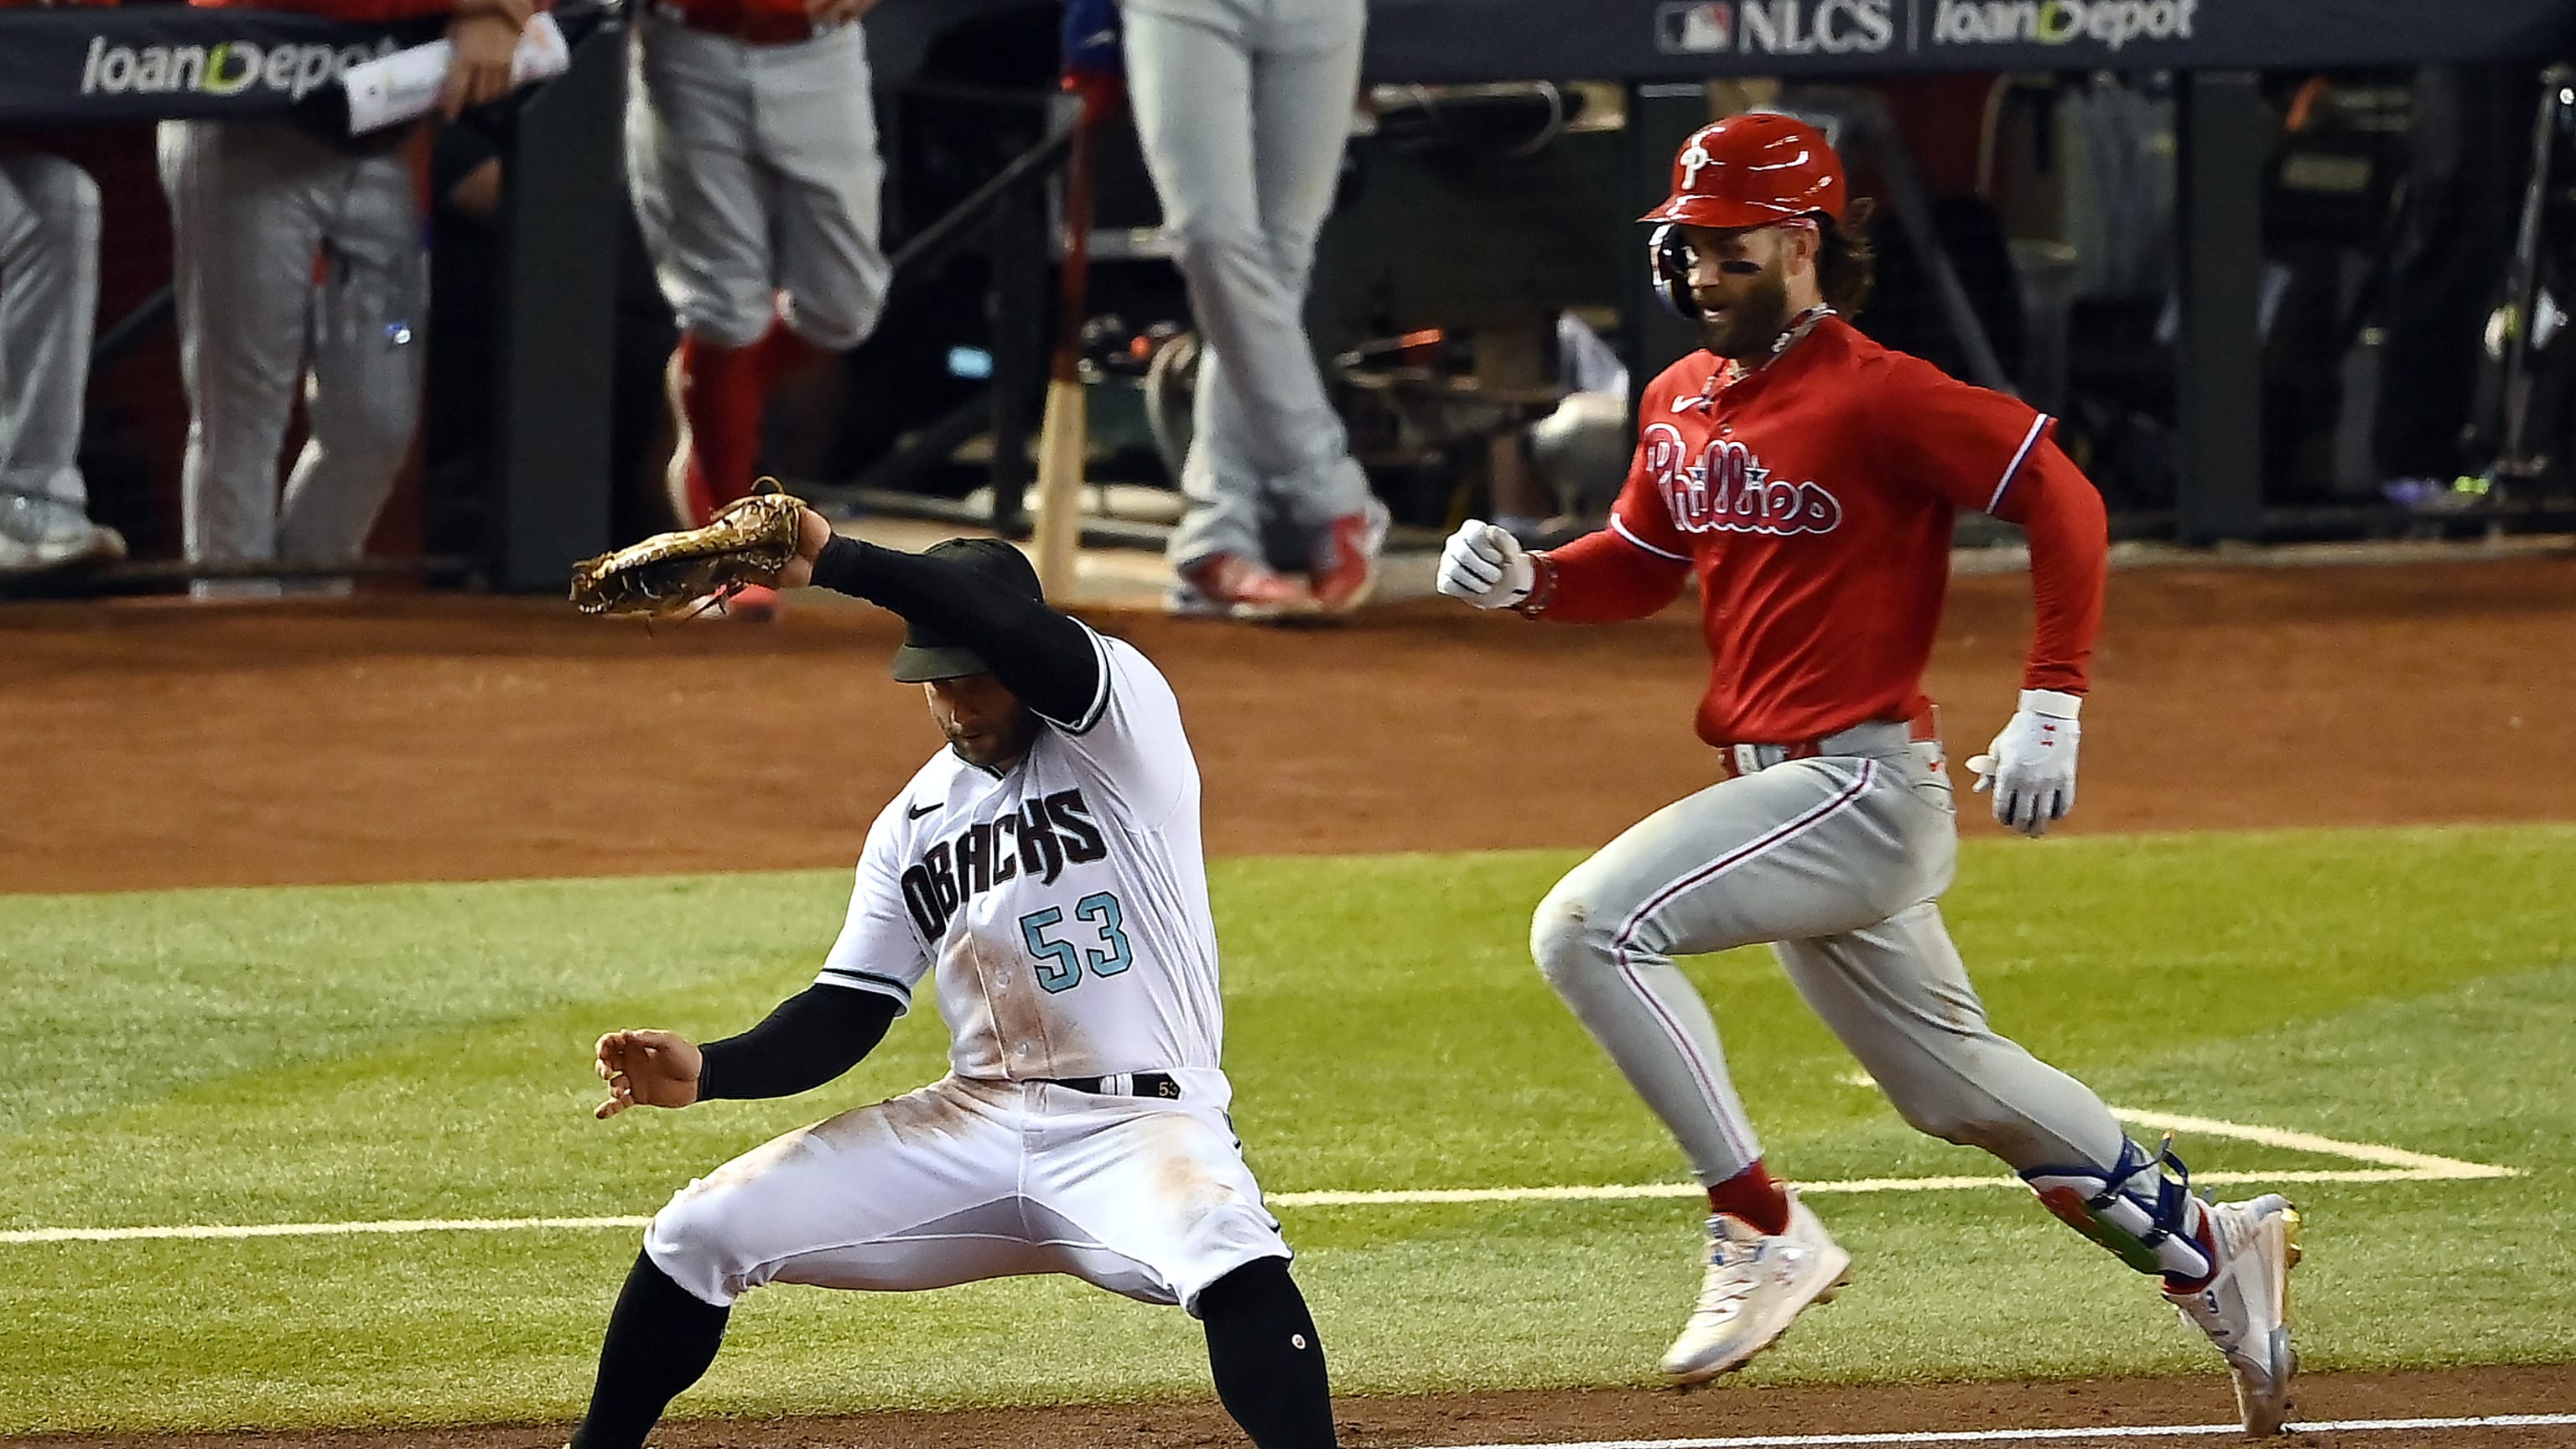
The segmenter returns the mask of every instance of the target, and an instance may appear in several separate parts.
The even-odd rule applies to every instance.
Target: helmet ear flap
[[[1670,313],[1685,320],[1697,321],[1703,315],[1691,287],[1692,256],[1678,224],[1665,222],[1656,226],[1648,241],[1649,265],[1656,297]]]

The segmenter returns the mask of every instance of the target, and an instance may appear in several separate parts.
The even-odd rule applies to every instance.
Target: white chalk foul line
[[[2119,1117],[2139,1125],[2381,1164],[2370,1168],[2203,1172],[2193,1179],[2202,1184],[2351,1183],[2485,1179],[2519,1176],[2518,1169],[2274,1128],[2127,1108],[2112,1108]],[[641,1228],[650,1220],[639,1216],[389,1220],[231,1225],[216,1224],[0,1230],[0,1246],[54,1243],[512,1231]],[[1274,1207],[1305,1208],[1692,1198],[1704,1190],[1689,1182],[1448,1189],[1321,1190],[1267,1194],[1267,1202]],[[1807,1181],[1798,1185],[1803,1193],[1920,1192],[2022,1187],[2016,1176],[1983,1175]]]
[[[2242,1436],[2240,1424],[2155,1425],[1787,1435],[1442,1446],[1437,1449],[1823,1449],[1827,1446],[1908,1445],[2082,1441],[2179,1437]],[[2576,1414],[2536,1414],[2448,1418],[2423,1418],[2292,1422],[2286,1429],[2302,1433],[2418,1432],[2486,1428],[2576,1426]]]

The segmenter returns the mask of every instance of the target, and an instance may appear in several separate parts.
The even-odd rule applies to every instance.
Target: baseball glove
[[[758,492],[728,504],[704,527],[659,534],[575,565],[571,576],[570,601],[585,614],[643,614],[654,618],[693,614],[751,584],[766,582],[797,555],[802,500],[779,491],[774,480],[763,479]]]

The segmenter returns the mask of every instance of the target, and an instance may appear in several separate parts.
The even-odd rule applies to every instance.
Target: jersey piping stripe
[[[1661,1022],[1703,1090],[1724,1136],[1748,1163],[1759,1156],[1757,1145],[1737,1129],[1745,1123],[1742,1106],[1721,1076],[1722,1068],[1712,1068],[1693,1048],[1688,1035],[1638,977],[1629,956],[1636,932],[1655,912],[1680,895],[1781,844],[1850,806],[1875,783],[1876,760],[1863,759],[1856,780],[1836,795],[1714,861],[1697,867],[1658,891],[1627,917],[1613,938],[1613,953],[1623,976]]]
[[[2042,436],[2051,419],[2049,414],[2038,414],[2021,444],[2004,471],[1984,510],[1988,515],[1992,514],[2030,453]]]
[[[1108,705],[1111,688],[1111,663],[1104,640],[1096,631],[1084,624],[1085,631],[1093,647],[1098,667],[1098,683],[1093,697],[1078,722],[1056,721],[1040,713],[1040,717],[1068,734],[1077,736],[1087,733],[1098,724]]]
[[[1668,551],[1647,542],[1634,533],[1614,512],[1610,518],[1610,526],[1613,532],[1640,549],[1670,561],[1685,563],[1691,562],[1688,556]]]
[[[908,1011],[912,996],[911,989],[899,980],[874,973],[840,968],[827,967],[818,973],[817,984],[871,991],[892,996]]]

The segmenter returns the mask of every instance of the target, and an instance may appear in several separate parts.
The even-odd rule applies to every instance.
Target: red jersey
[[[2030,536],[2039,628],[2023,686],[2081,693],[2098,625],[2107,551],[2106,520],[2098,493],[2049,438],[2053,421],[2013,398],[1956,381],[1925,361],[1881,346],[1830,315],[1767,365],[1721,384],[1723,362],[1702,350],[1680,360],[1651,383],[1642,401],[1639,448],[1608,528],[1548,554],[1535,613],[1576,623],[1642,617],[1668,604],[1695,572],[1713,675],[1696,717],[1699,735],[1712,744],[1806,742],[1869,720],[1910,720],[1930,705],[1920,688],[1945,596],[1956,509],[1967,506],[2023,525]]]

